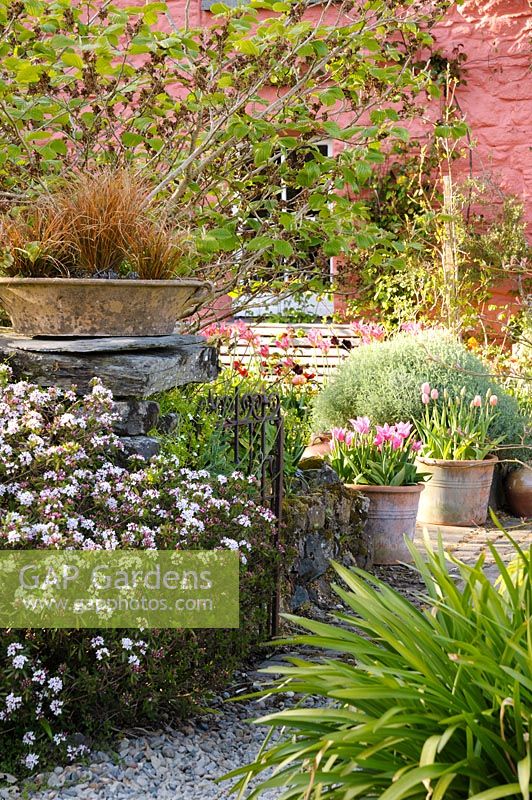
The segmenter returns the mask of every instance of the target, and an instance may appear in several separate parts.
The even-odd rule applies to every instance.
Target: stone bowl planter
[[[15,332],[27,336],[67,337],[71,336],[94,337],[155,336],[172,334],[177,321],[195,312],[212,295],[211,283],[192,279],[172,280],[69,279],[0,278],[0,302],[9,314]]]
[[[505,486],[505,493],[510,511],[517,516],[525,518],[532,517],[532,466],[521,466],[509,473],[506,479]]]
[[[489,456],[483,460],[473,460],[459,461],[435,459],[420,457],[415,460],[421,471],[432,475],[420,500],[418,516],[418,521],[423,523],[456,526],[466,526],[481,525],[486,522],[490,492],[495,464],[499,461],[496,456]]]
[[[425,487],[424,482],[413,485],[401,486],[390,486],[346,484],[346,489],[352,492],[364,493],[370,500],[365,531],[366,536],[372,538],[374,551],[373,560],[375,564],[396,564],[402,562],[410,563],[412,558],[405,542],[405,537],[412,541],[415,535],[416,521],[420,496]]]

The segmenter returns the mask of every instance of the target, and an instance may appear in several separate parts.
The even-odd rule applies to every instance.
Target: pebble
[[[70,765],[64,768],[57,767],[41,782],[42,788],[20,794],[18,786],[14,793],[6,794],[4,789],[0,789],[0,800],[19,800],[23,797],[39,800],[144,800],[177,800],[221,800],[229,797],[230,781],[220,784],[215,781],[235,768],[253,761],[263,742],[267,730],[251,724],[249,720],[294,702],[291,697],[284,701],[276,695],[259,704],[255,701],[221,703],[218,713],[190,719],[180,727],[154,731],[152,735],[126,735],[117,742],[114,749],[118,756],[118,764],[113,761],[112,752],[95,751],[88,766],[78,767]],[[261,800],[276,800],[282,792],[270,791],[261,795]],[[33,787],[39,783],[39,776],[32,776]]]

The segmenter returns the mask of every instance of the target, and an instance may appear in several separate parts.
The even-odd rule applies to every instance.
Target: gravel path
[[[253,761],[264,740],[267,728],[250,724],[250,720],[267,713],[287,707],[295,702],[293,694],[278,695],[262,700],[235,702],[225,702],[223,697],[209,704],[213,713],[196,717],[175,728],[139,732],[138,728],[119,740],[116,752],[93,752],[89,764],[58,767],[52,772],[36,776],[34,786],[26,785],[24,794],[15,786],[0,790],[0,799],[65,800],[72,798],[87,800],[212,800],[230,797],[229,788],[232,782],[217,785],[216,780],[234,768]],[[263,794],[264,800],[274,800],[280,795],[277,791]]]

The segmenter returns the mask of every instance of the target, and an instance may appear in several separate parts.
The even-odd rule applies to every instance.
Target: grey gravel
[[[31,792],[27,786],[25,796],[34,800],[65,800],[71,798],[82,800],[178,800],[219,800],[230,797],[229,788],[232,782],[216,783],[216,780],[231,770],[253,761],[263,742],[267,728],[251,724],[251,720],[269,712],[281,709],[297,702],[298,698],[290,694],[243,702],[225,702],[223,697],[213,701],[211,713],[189,719],[178,727],[147,731],[138,729],[124,734],[116,743],[114,753],[95,750],[89,758],[90,764],[57,767],[50,773],[33,776],[34,783]],[[21,797],[18,787],[9,787],[6,794],[0,789],[0,799],[13,800]],[[281,793],[270,791],[260,796],[265,800],[276,800]],[[250,680],[245,692],[259,686]],[[317,701],[306,699],[305,704],[315,705]]]

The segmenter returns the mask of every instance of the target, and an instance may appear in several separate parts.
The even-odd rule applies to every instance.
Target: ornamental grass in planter
[[[503,439],[492,439],[488,434],[497,413],[498,397],[488,389],[483,399],[479,394],[470,399],[464,386],[458,394],[452,394],[446,388],[441,392],[426,381],[420,388],[424,410],[423,416],[416,422],[417,431],[423,441],[422,453],[417,460],[420,467],[433,476],[420,503],[418,517],[421,522],[445,525],[465,526],[482,524],[486,521],[490,491],[497,457],[491,453]]]
[[[404,538],[414,539],[419,498],[424,486],[425,474],[416,467],[415,457],[421,446],[421,442],[414,440],[412,423],[399,422],[395,425],[377,425],[373,428],[368,417],[360,417],[350,421],[352,428],[333,428],[330,452],[325,457],[349,490],[366,494],[370,500],[365,533],[373,538],[374,548],[374,563],[379,564],[390,564],[410,560],[410,553]]]
[[[38,199],[36,203],[4,216],[0,223],[0,254],[3,276],[0,280],[0,300],[10,316],[16,332],[27,335],[76,336],[142,336],[172,334],[177,320],[193,313],[210,294],[210,284],[188,278],[190,257],[186,234],[174,232],[163,208],[150,199],[150,186],[126,170],[107,170],[74,176]]]

